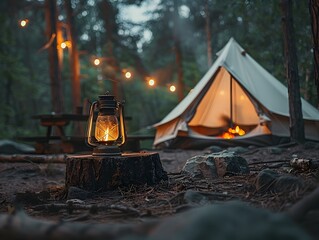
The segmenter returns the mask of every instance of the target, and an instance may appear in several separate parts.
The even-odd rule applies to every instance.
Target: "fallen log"
[[[0,157],[0,163],[24,163],[28,162],[35,163],[65,163],[67,156],[68,155],[62,154],[45,155],[25,154],[19,154],[7,155],[1,154]]]
[[[45,239],[49,240],[80,239],[78,240],[87,239],[107,239],[109,240],[118,239],[124,236],[135,237],[146,235],[150,229],[155,223],[151,221],[143,225],[123,224],[101,224],[79,223],[59,221],[55,222],[36,219],[28,216],[23,212],[19,212],[14,215],[0,214],[0,239],[20,240],[25,239],[40,240]]]

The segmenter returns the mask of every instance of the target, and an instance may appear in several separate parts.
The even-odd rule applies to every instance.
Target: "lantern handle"
[[[94,113],[95,106],[96,106],[98,102],[96,101],[94,101],[91,105],[89,113],[89,116],[87,128],[87,144],[93,147],[97,146],[97,144],[96,143],[92,141],[92,135],[91,137],[93,123]]]

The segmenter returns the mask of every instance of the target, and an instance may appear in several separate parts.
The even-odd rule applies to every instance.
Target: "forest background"
[[[94,101],[98,95],[112,90],[112,84],[117,80],[118,96],[119,100],[125,100],[125,114],[133,119],[127,122],[129,134],[141,134],[155,131],[150,127],[159,121],[194,87],[216,58],[216,54],[227,42],[232,37],[258,62],[286,86],[282,24],[282,17],[279,0],[197,0],[118,0],[71,0],[71,4],[74,15],[74,25],[80,65],[81,101]],[[46,1],[34,0],[1,0],[0,8],[0,138],[12,138],[44,134],[45,130],[31,116],[52,112],[48,52],[45,48],[47,43],[44,5]],[[303,97],[317,107],[316,87],[313,78],[313,54],[311,28],[308,1],[294,1],[293,12],[301,92]],[[68,113],[74,111],[72,103],[71,74],[68,48],[63,50],[62,76],[64,101],[63,112]],[[147,21],[137,22],[122,15],[122,9],[130,6],[140,6],[145,7],[153,5],[147,13]],[[57,0],[57,6],[60,22],[66,22],[65,1]],[[28,19],[27,26],[22,28],[19,24],[22,19]],[[98,57],[102,61],[98,67],[94,65],[93,60]],[[173,84],[177,87],[177,91],[171,93],[168,89]],[[157,82],[152,88],[147,81],[152,78]],[[133,74],[129,80],[124,77],[126,70]]]

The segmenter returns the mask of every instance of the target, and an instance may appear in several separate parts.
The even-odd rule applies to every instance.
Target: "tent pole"
[[[231,74],[230,77],[230,128],[233,128],[233,90],[232,83],[233,79]]]

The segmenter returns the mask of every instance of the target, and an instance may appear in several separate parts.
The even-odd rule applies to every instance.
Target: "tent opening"
[[[234,77],[224,68],[220,67],[216,74],[213,82],[209,86],[205,94],[198,104],[195,113],[188,124],[192,131],[202,135],[218,137],[226,139],[230,139],[235,137],[244,135],[256,128],[259,123],[259,118],[256,110],[251,98],[246,93]]]

